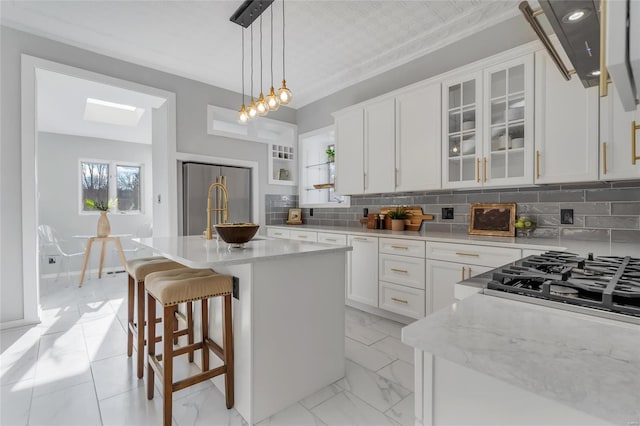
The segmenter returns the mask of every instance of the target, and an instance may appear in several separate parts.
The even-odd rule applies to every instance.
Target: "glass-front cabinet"
[[[533,149],[533,55],[529,55],[481,71],[443,82],[443,144],[446,148],[443,163],[443,187],[456,188],[468,188],[482,186],[501,186],[533,183],[532,153]]]
[[[301,156],[300,169],[299,202],[301,207],[349,207],[351,197],[336,195],[335,190],[336,173],[335,160],[335,138],[333,125],[325,128],[304,134],[299,136],[299,151]]]

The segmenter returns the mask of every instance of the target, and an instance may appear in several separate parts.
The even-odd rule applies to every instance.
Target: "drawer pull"
[[[476,253],[470,253],[460,252],[456,252],[455,254],[460,256],[464,256],[479,257],[480,255]]]
[[[368,239],[359,237],[353,237],[353,240],[358,241],[369,241]]]
[[[408,273],[408,271],[406,270],[401,269],[391,268],[391,271],[401,273]]]
[[[274,235],[278,235],[279,236],[283,235],[283,234],[279,232],[275,232]]]
[[[472,271],[471,267],[468,267],[468,278],[471,278],[472,276]]]
[[[330,238],[326,238],[325,241],[329,241],[336,242],[337,240],[338,239]]]
[[[402,246],[392,245],[391,248],[396,249],[408,250],[409,248],[410,247],[404,246]]]
[[[308,236],[304,235],[299,235],[298,238],[308,238]]]
[[[391,297],[391,300],[396,302],[404,304],[408,304],[408,301],[403,299],[399,299],[394,297]]]
[[[465,270],[464,268],[466,267],[462,266],[461,269],[461,280],[464,280],[465,278]]]

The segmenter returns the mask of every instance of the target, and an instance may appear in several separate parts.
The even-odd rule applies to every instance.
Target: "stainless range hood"
[[[599,85],[600,55],[600,0],[539,0],[541,10],[537,11],[532,10],[526,1],[520,4],[520,9],[558,65],[565,78],[570,79],[573,73],[577,74],[585,87],[590,87]],[[546,16],[557,37],[568,57],[574,70],[568,71],[553,48],[549,49],[550,41],[535,18],[542,13]]]

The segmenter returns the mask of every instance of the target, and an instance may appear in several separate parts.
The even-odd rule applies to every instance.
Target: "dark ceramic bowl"
[[[229,224],[219,224],[215,225],[216,232],[223,241],[232,244],[243,244],[251,240],[259,229],[259,225],[251,223],[231,223]]]

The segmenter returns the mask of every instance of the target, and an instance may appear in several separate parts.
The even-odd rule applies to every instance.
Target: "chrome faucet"
[[[209,240],[213,239],[213,233],[211,217],[212,212],[217,212],[217,223],[226,223],[228,219],[228,192],[226,188],[226,180],[223,176],[220,182],[212,183],[208,189],[207,204],[207,226],[205,232],[206,239]],[[216,192],[218,204],[217,202],[218,207],[214,208],[212,207],[213,195],[213,190],[218,189]],[[222,198],[219,193],[220,189],[222,193]]]

